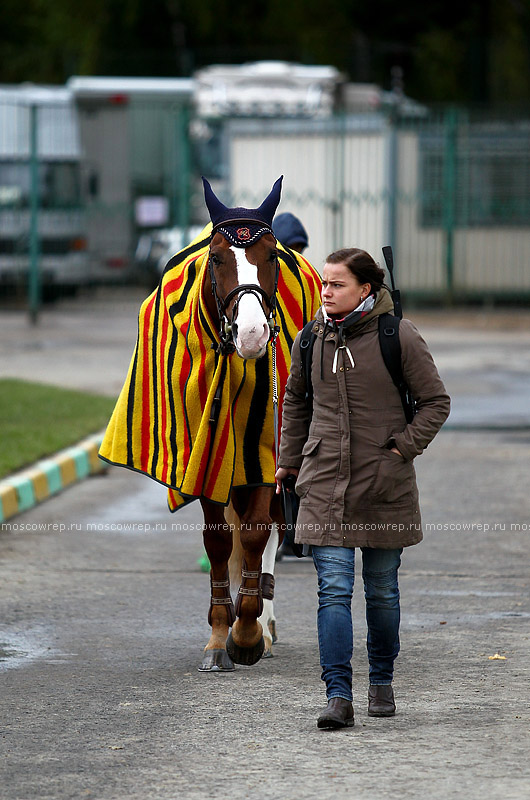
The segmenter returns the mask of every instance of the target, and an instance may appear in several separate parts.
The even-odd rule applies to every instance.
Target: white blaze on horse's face
[[[234,338],[234,344],[239,355],[245,359],[252,359],[259,358],[264,355],[270,335],[269,325],[259,297],[253,293],[243,293],[240,297],[236,322],[236,334]],[[229,248],[234,254],[237,270],[237,285],[246,284],[259,285],[258,276],[258,267],[247,260],[246,249],[233,246]]]

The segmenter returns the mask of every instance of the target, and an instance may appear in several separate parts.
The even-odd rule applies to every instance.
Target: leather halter
[[[260,301],[265,300],[269,309],[267,321],[271,330],[271,340],[276,334],[276,296],[278,284],[280,266],[278,257],[276,257],[276,266],[275,281],[273,293],[269,295],[259,284],[241,284],[228,292],[224,298],[220,298],[217,292],[217,283],[210,250],[208,257],[208,267],[212,291],[216,302],[219,318],[219,333],[220,343],[217,348],[217,352],[223,355],[232,354],[235,350],[235,345],[233,339],[232,325],[241,299],[245,294],[253,294]],[[234,297],[236,298],[232,312],[232,319],[228,319],[226,312],[227,307]]]

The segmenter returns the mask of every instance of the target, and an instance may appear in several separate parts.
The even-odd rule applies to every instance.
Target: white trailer
[[[179,129],[182,109],[190,106],[194,85],[193,80],[184,78],[149,78],[72,76],[67,85],[74,97],[79,121],[81,139],[90,176],[90,189],[87,200],[88,235],[95,279],[99,282],[127,280],[130,276],[139,237],[151,229],[166,228],[177,223],[178,198],[184,193],[179,183],[181,173],[190,166],[184,164],[183,139],[187,139],[187,128]]]
[[[60,287],[73,289],[90,281],[83,196],[83,164],[77,119],[71,91],[63,88],[21,85],[0,87],[0,286],[19,284],[27,279],[30,267],[29,245],[32,225],[31,205],[34,201],[40,282],[45,287]],[[36,163],[36,192],[32,199],[32,161]]]
[[[311,66],[279,61],[261,61],[235,65],[211,65],[195,72],[194,77],[196,82],[195,99],[198,115],[203,118],[213,118],[239,116],[260,117],[292,117],[325,118],[330,116],[334,110],[338,88],[345,80],[344,76],[333,66]]]

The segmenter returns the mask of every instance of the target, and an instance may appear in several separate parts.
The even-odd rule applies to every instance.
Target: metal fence
[[[440,300],[497,299],[521,298],[530,294],[530,120],[494,118],[446,108],[410,120],[379,114],[344,116],[317,123],[286,121],[234,121],[228,126],[229,171],[234,197],[259,200],[278,174],[285,173],[281,210],[289,210],[301,217],[310,234],[309,259],[320,266],[329,252],[343,246],[360,246],[380,258],[382,245],[393,244],[400,284],[408,294]]]
[[[301,218],[309,234],[308,258],[320,269],[328,253],[341,246],[360,246],[381,260],[381,246],[393,244],[399,285],[409,295],[441,301],[529,299],[530,295],[530,118],[497,117],[452,108],[424,111],[406,119],[394,109],[318,119],[201,119],[184,101],[115,99],[77,104],[69,94],[22,96],[2,90],[0,94],[0,286],[37,273],[39,283],[68,289],[87,282],[141,279],[147,272],[154,283],[172,246],[177,250],[207,219],[200,176],[205,175],[224,202],[253,207],[261,202],[280,173],[285,177],[280,211],[291,211]]]
[[[29,90],[0,90],[0,288],[15,287],[21,284],[27,285],[31,310],[35,313],[42,292],[53,284],[61,286],[65,292],[87,281],[88,261],[85,212],[82,188],[83,161],[75,109],[66,91],[33,88]]]

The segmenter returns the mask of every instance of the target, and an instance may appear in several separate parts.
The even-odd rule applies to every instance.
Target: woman
[[[450,401],[424,340],[410,321],[402,319],[399,330],[404,378],[418,406],[412,423],[407,424],[399,393],[383,361],[379,341],[378,316],[393,311],[393,301],[383,282],[385,273],[363,249],[342,249],[329,256],[323,269],[322,302],[313,330],[316,334],[310,379],[313,387],[312,407],[306,403],[306,381],[300,355],[300,333],[293,344],[291,370],[285,393],[277,486],[290,474],[297,476],[296,489],[300,502],[295,541],[311,545],[319,586],[318,633],[322,679],[326,684],[328,704],[316,723],[321,728],[351,727],[354,723],[351,661],[353,649],[351,602],[353,592],[355,547],[361,547],[366,608],[369,672],[368,715],[391,716],[396,712],[392,685],[394,661],[399,651],[399,607],[398,571],[403,548],[418,543],[423,537],[413,461],[432,440],[449,414]]]

